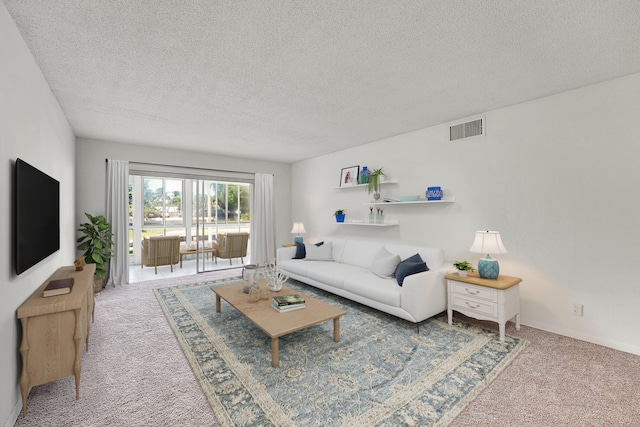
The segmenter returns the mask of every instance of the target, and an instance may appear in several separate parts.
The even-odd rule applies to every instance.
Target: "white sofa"
[[[444,253],[442,249],[367,241],[332,238],[318,239],[324,243],[322,247],[325,255],[329,252],[332,260],[321,260],[327,257],[313,256],[317,249],[306,246],[312,256],[304,259],[292,259],[296,253],[296,247],[283,247],[277,249],[277,263],[284,274],[294,279],[412,322],[419,322],[446,310],[446,283],[444,277],[448,270],[444,265]],[[401,287],[395,278],[383,278],[373,273],[372,268],[373,261],[385,250],[389,253],[399,255],[400,259],[404,260],[418,253],[426,263],[430,270],[406,276]]]

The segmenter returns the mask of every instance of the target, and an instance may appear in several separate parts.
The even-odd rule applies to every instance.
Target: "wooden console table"
[[[83,341],[88,351],[90,327],[90,321],[93,317],[94,307],[93,277],[95,272],[95,264],[87,264],[83,271],[76,271],[74,266],[61,267],[18,308],[17,315],[22,325],[22,338],[20,349],[22,360],[22,372],[20,381],[23,409],[23,416],[26,416],[27,395],[30,387],[74,375],[76,387],[76,400],[79,396],[80,375]],[[69,278],[74,278],[74,284],[69,294],[47,297],[42,296],[44,289],[50,280]]]

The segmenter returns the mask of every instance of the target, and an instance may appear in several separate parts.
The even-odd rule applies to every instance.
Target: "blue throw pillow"
[[[303,259],[306,257],[306,253],[305,244],[300,242],[295,242],[296,248],[296,253],[294,257],[291,259]],[[321,246],[325,243],[323,241],[315,244],[315,246]]]
[[[295,255],[292,259],[303,259],[306,257],[306,253],[305,246],[304,244],[300,242],[295,242],[296,247],[296,251]]]
[[[407,276],[421,272],[429,271],[429,270],[426,264],[422,259],[418,253],[412,256],[399,263],[396,269],[395,276],[399,286],[402,286],[404,280]]]

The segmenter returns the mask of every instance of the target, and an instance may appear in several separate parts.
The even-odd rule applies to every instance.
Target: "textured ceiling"
[[[640,0],[538,0],[534,1],[402,0],[375,1],[355,0],[317,1],[163,0],[3,0],[10,12],[77,136],[291,162],[561,92],[640,71]]]

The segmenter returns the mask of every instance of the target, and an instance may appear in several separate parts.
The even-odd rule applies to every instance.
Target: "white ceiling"
[[[630,74],[640,72],[640,0],[537,0],[533,1],[405,0],[267,1],[215,0],[3,0],[71,124],[77,136],[289,162],[311,157]]]

